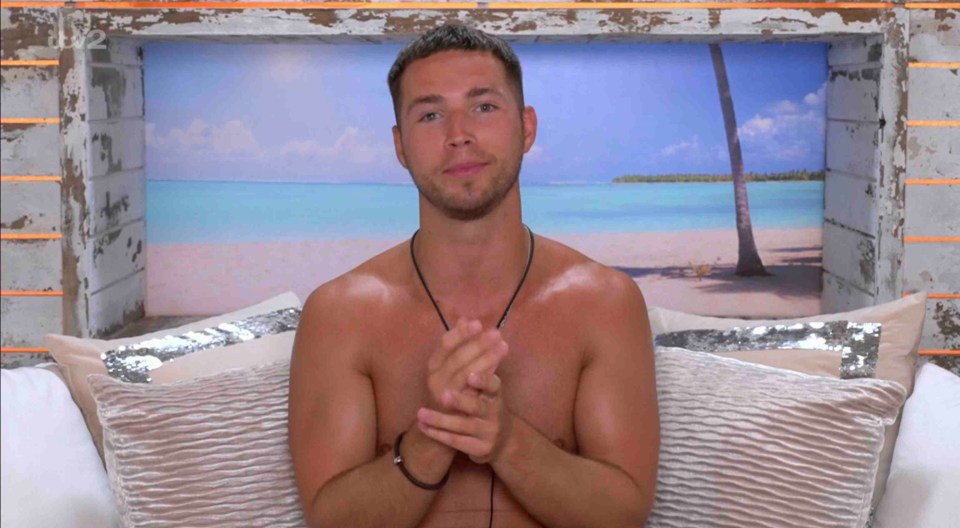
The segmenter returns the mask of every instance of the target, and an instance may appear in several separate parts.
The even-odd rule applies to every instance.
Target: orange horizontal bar
[[[0,353],[46,353],[50,351],[47,348],[33,347],[0,347]]]
[[[59,123],[59,118],[0,118],[0,124],[55,124]]]
[[[909,67],[914,68],[945,68],[949,69],[960,68],[960,62],[913,62],[908,64]]]
[[[276,1],[204,2],[193,1],[181,2],[176,1],[164,2],[157,1],[137,2],[118,2],[104,1],[102,2],[77,2],[69,5],[89,10],[110,9],[211,9],[218,10],[269,9],[331,9],[360,9],[383,10],[414,9],[475,9],[479,4],[475,2],[323,2],[280,2]]]
[[[59,182],[63,179],[59,176],[0,176],[0,182],[6,181],[15,182],[41,182],[52,181]]]
[[[904,237],[904,242],[909,243],[924,243],[947,242],[960,242],[960,237]]]
[[[906,125],[914,127],[960,127],[960,120],[908,120]]]
[[[889,2],[736,2],[719,2],[712,2],[491,2],[486,5],[490,9],[526,9],[530,10],[547,9],[824,9],[828,10],[851,9],[884,9],[893,7],[895,3]]]
[[[960,179],[908,179],[904,181],[908,185],[960,185]]]
[[[33,66],[59,66],[59,60],[54,59],[52,60],[0,60],[0,67],[10,67]]]
[[[960,350],[920,350],[918,355],[960,355]]]
[[[960,299],[960,294],[939,294],[931,293],[926,296],[930,299]]]
[[[0,291],[0,296],[23,297],[50,297],[63,296],[63,291]]]
[[[25,234],[3,233],[0,236],[0,240],[55,240],[62,239],[62,234],[57,233],[41,234]]]
[[[0,7],[7,8],[36,7],[63,7],[66,2],[53,2],[31,1],[13,1],[11,2],[0,2]]]
[[[908,9],[960,9],[960,2],[909,2],[904,5]]]

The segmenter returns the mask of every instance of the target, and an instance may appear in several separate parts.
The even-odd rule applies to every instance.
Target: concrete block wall
[[[932,293],[923,349],[960,350],[960,280],[957,276],[957,184],[960,178],[957,93],[958,8],[949,4],[910,4],[897,0],[884,7],[833,6],[831,1],[800,8],[683,8],[636,1],[637,9],[580,1],[557,7],[529,1],[532,10],[478,3],[444,10],[442,1],[426,9],[413,3],[401,8],[314,8],[293,0],[273,7],[245,9],[243,1],[206,9],[183,7],[164,9],[161,1],[127,9],[69,2],[5,2],[0,12],[3,63],[2,182],[2,352],[0,360],[6,367],[42,360],[42,334],[53,331],[82,336],[102,336],[143,315],[145,255],[142,42],[151,39],[239,42],[402,42],[440,22],[457,20],[518,42],[659,42],[830,41],[824,247],[824,311],[844,310],[886,301],[920,288]]]
[[[8,8],[5,3],[0,9],[0,68],[2,100],[0,107],[0,291],[0,324],[3,353],[0,357],[4,364],[36,363],[46,357],[41,339],[44,332],[62,332],[61,196],[62,176],[59,152],[60,131],[59,126],[59,51],[57,43],[60,10],[56,8]]]
[[[960,351],[960,9],[925,9],[911,11],[909,47],[909,99],[907,107],[906,178],[904,223],[903,288],[905,292],[930,291],[922,348],[932,351]]]

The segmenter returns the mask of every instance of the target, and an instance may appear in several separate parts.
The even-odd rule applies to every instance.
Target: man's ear
[[[535,141],[538,122],[536,112],[532,106],[526,106],[522,113],[522,121],[524,140],[524,147],[523,152],[526,153],[531,149]]]
[[[394,144],[396,155],[398,160],[402,166],[406,169],[408,168],[407,165],[402,143],[399,127],[395,125],[392,128]]]

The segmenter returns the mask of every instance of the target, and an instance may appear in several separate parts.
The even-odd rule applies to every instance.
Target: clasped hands
[[[509,350],[498,329],[482,330],[480,321],[461,318],[452,329],[442,336],[440,346],[429,358],[427,382],[429,393],[428,405],[419,409],[417,415],[418,428],[429,438],[468,455],[471,460],[479,464],[489,463],[501,453],[511,430],[510,412],[503,403],[500,392],[501,382],[495,371]]]

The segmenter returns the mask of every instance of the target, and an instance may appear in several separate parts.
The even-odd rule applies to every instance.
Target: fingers
[[[492,403],[489,398],[477,393],[470,394],[465,391],[448,391],[443,394],[442,401],[446,409],[460,412],[467,415],[481,417],[486,416]]]
[[[436,429],[440,429],[448,431],[454,431],[458,433],[473,436],[478,436],[482,433],[483,423],[482,421],[472,416],[452,415],[438,412],[425,408],[421,408],[418,412],[418,421],[423,424]]]
[[[494,351],[499,355],[504,354],[506,345],[499,331],[494,328],[485,332],[464,344],[444,361],[440,367],[442,375],[449,378],[454,376],[480,358],[484,357],[488,351]],[[501,358],[497,357],[491,366],[490,362],[493,358],[483,359],[482,364],[489,368],[495,367]],[[458,382],[461,387],[466,383],[466,377],[470,371],[461,374]],[[472,371],[478,371],[475,367]]]
[[[428,367],[432,370],[439,368],[448,357],[462,345],[480,333],[482,325],[478,320],[469,321],[465,318],[461,317],[450,331],[443,334],[441,341],[439,350],[429,358]]]
[[[474,389],[487,396],[494,397],[500,394],[501,380],[496,374],[489,372],[483,372],[475,371],[468,376],[467,383],[470,388]]]

